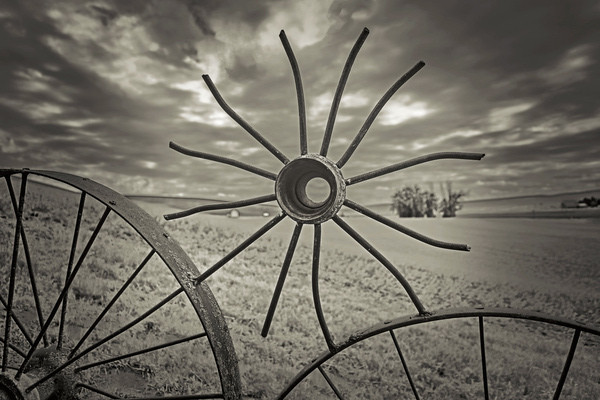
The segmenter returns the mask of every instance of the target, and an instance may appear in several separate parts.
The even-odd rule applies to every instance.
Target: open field
[[[600,282],[597,239],[600,232],[600,220],[528,220],[472,219],[400,221],[409,227],[437,239],[465,243],[474,247],[469,254],[433,248],[362,218],[345,219],[398,267],[430,310],[461,306],[505,306],[545,312],[600,326]],[[312,303],[310,287],[312,226],[305,226],[267,339],[259,336],[294,224],[285,220],[206,280],[222,307],[238,354],[245,398],[272,399],[302,366],[326,349]],[[386,320],[416,313],[406,294],[388,272],[332,224],[324,224],[320,284],[324,313],[335,341],[356,331]],[[572,332],[539,323],[487,318],[485,322],[490,395],[491,399],[512,398],[545,399],[552,396],[569,347]],[[421,398],[483,398],[477,319],[469,318],[410,327],[395,331]],[[122,397],[185,394],[192,390],[214,391],[216,383],[206,342],[194,341],[161,353],[137,356],[85,370],[86,379]],[[70,297],[65,339],[68,346],[79,339],[85,327],[145,255],[144,245],[122,221],[109,219],[81,270]],[[41,288],[45,316],[64,277],[78,196],[32,185],[28,193],[26,227]],[[346,399],[380,399],[411,398],[411,390],[389,336],[377,336],[340,353],[323,366]],[[162,224],[190,256],[201,272],[212,265],[269,220],[261,217],[233,219],[201,215]],[[199,323],[182,297],[140,325],[95,350],[81,362],[107,358],[199,332]],[[145,311],[178,286],[161,263],[152,263],[133,283],[94,334],[96,339]],[[600,340],[583,333],[561,399],[600,399]],[[14,217],[5,193],[0,190],[0,268],[7,273],[14,234]],[[36,326],[25,261],[20,257],[16,294],[18,309],[31,330]],[[314,372],[287,398],[331,399],[336,397],[322,377]],[[84,213],[83,244],[103,209],[91,201]],[[148,209],[154,214],[172,211],[156,205]],[[58,323],[54,323],[48,342],[56,340]],[[0,292],[6,296],[8,283],[1,281]],[[0,332],[5,332],[2,318]]]

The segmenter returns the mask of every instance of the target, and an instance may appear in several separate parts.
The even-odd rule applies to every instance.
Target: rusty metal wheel
[[[192,261],[156,220],[120,194],[91,180],[61,172],[5,169],[0,171],[5,184],[0,194],[0,269],[3,277],[0,290],[3,313],[0,323],[1,370],[0,379],[0,399],[40,399],[115,398],[240,399],[240,379],[233,345],[220,309],[208,286],[192,281],[199,274]],[[61,189],[41,184],[39,179],[65,186]]]
[[[388,227],[429,245],[452,250],[469,251],[468,245],[443,242],[425,236],[374,212],[346,197],[346,187],[423,163],[441,159],[482,160],[484,153],[442,152],[425,155],[348,178],[343,177],[342,170],[361,142],[380,111],[395,92],[425,65],[420,61],[392,85],[375,106],[341,158],[335,162],[327,157],[334,123],[344,88],[354,61],[369,32],[365,27],[346,60],[333,100],[319,153],[309,153],[308,147],[303,86],[297,61],[285,33],[281,31],[280,38],[292,68],[296,89],[299,113],[300,155],[290,159],[269,142],[227,104],[208,75],[203,75],[203,79],[216,100],[224,111],[284,165],[277,174],[237,160],[193,150],[171,142],[170,147],[176,151],[186,155],[230,165],[274,181],[274,193],[239,201],[202,206],[164,216],[167,220],[185,217],[199,212],[235,208],[276,201],[281,208],[281,212],[224,257],[199,275],[195,282],[203,282],[241,252],[285,218],[290,218],[296,223],[265,318],[261,334],[267,337],[301,231],[305,225],[312,225],[314,230],[312,265],[312,295],[317,318],[328,349],[310,363],[287,385],[278,398],[286,398],[297,385],[315,371],[321,374],[331,389],[329,393],[340,399],[345,398],[323,367],[326,362],[357,344],[384,333],[390,333],[415,398],[419,396],[393,331],[411,326],[443,320],[474,319],[478,322],[479,328],[482,380],[481,393],[487,400],[488,392],[483,324],[484,318],[493,317],[539,321],[574,330],[572,342],[554,397],[560,396],[581,331],[599,336],[600,330],[548,315],[525,311],[500,309],[452,309],[435,312],[428,311],[401,272],[370,243],[341,217],[340,209],[344,206]],[[319,291],[319,268],[321,245],[321,225],[331,221],[337,225],[377,260],[405,290],[418,314],[387,321],[360,331],[339,342],[334,342],[323,313]],[[329,192],[324,196],[313,198],[307,189],[313,180],[320,180],[326,183]],[[302,392],[296,398],[305,398]]]

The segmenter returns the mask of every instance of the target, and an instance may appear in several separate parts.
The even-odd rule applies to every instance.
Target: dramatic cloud
[[[600,181],[598,140],[600,132],[600,8],[595,1],[507,1],[477,4],[469,1],[397,2],[368,0],[298,1],[252,0],[121,1],[31,0],[0,5],[0,167],[57,169],[87,176],[125,193],[219,197],[239,199],[273,192],[273,182],[236,168],[178,154],[167,147],[170,140],[182,146],[235,159],[275,172],[283,165],[224,112],[208,90],[202,75],[208,74],[227,103],[270,142],[290,158],[299,155],[298,108],[290,66],[278,36],[284,28],[300,66],[306,101],[309,151],[318,153],[334,93],[347,56],[365,26],[371,31],[354,64],[341,101],[328,156],[337,161],[389,87],[421,59],[427,65],[402,87],[380,112],[360,146],[342,171],[348,177],[421,155],[441,151],[470,151],[487,153],[481,162],[448,160],[417,166],[350,187],[352,198],[367,204],[388,201],[395,187],[417,183],[429,189],[449,180],[478,198],[597,189]]]

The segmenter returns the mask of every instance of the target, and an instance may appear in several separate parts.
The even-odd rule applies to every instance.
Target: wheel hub
[[[69,367],[65,368],[53,378],[47,381],[42,383],[30,391],[26,390],[29,386],[58,367],[67,360],[68,351],[64,349],[58,350],[55,346],[36,350],[20,378],[16,381],[14,372],[0,374],[0,400],[24,400],[57,399],[66,400],[77,399],[75,385],[77,381],[75,377],[74,367]]]
[[[291,161],[283,167],[277,177],[275,185],[275,192],[278,203],[285,213],[297,222],[311,224],[320,224],[332,218],[340,209],[345,199],[346,191],[345,181],[339,168],[327,158],[317,154],[305,154]],[[324,180],[328,185],[328,195],[317,199],[306,191],[310,183],[320,179]]]

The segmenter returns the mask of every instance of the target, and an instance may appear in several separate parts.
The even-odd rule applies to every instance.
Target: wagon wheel
[[[195,285],[192,279],[199,273],[191,260],[155,219],[120,194],[91,180],[60,172],[4,169],[0,173],[5,183],[0,195],[0,256],[3,280],[0,289],[3,313],[0,340],[1,352],[0,399],[34,399],[117,398],[240,399],[240,384],[236,357],[223,315],[207,284]],[[33,180],[31,176],[70,188],[59,196]]]
[[[600,336],[600,331],[574,322],[552,317],[548,315],[524,311],[500,309],[473,310],[453,309],[436,312],[428,311],[401,272],[370,243],[341,218],[339,211],[344,206],[397,231],[429,245],[451,250],[470,251],[467,245],[444,242],[430,238],[376,213],[346,197],[346,187],[423,163],[441,159],[481,160],[485,154],[460,152],[439,152],[425,155],[345,179],[341,170],[351,157],[379,113],[393,94],[425,65],[419,62],[391,86],[375,106],[339,161],[330,160],[327,156],[337,111],[353,63],[369,32],[365,27],[352,49],[342,72],[333,100],[319,153],[308,153],[306,118],[303,87],[298,64],[284,31],[279,35],[292,68],[296,89],[299,113],[300,155],[291,160],[268,141],[227,104],[208,75],[203,75],[203,79],[216,100],[224,111],[284,165],[277,174],[237,160],[193,150],[171,142],[170,147],[176,151],[186,155],[230,165],[274,181],[274,193],[233,202],[199,206],[182,212],[165,215],[166,220],[180,218],[206,211],[236,208],[264,203],[276,200],[282,211],[215,264],[203,271],[195,280],[200,284],[285,218],[291,218],[296,223],[264,322],[261,334],[267,337],[303,225],[313,225],[314,233],[312,271],[312,295],[317,318],[328,350],[308,364],[286,387],[277,398],[284,398],[314,370],[323,376],[337,398],[345,398],[323,367],[325,362],[352,346],[383,333],[390,333],[415,397],[419,398],[393,330],[439,320],[474,318],[479,321],[484,397],[488,398],[483,317],[496,317],[540,321],[574,330],[572,344],[555,392],[555,399],[559,396],[566,378],[580,333],[585,332]],[[337,344],[331,335],[322,309],[319,291],[319,263],[321,244],[321,225],[330,221],[336,224],[361,246],[365,248],[397,281],[405,290],[417,312],[414,316],[404,317],[362,330]],[[326,181],[329,191],[326,196],[312,199],[308,184],[315,179]]]

